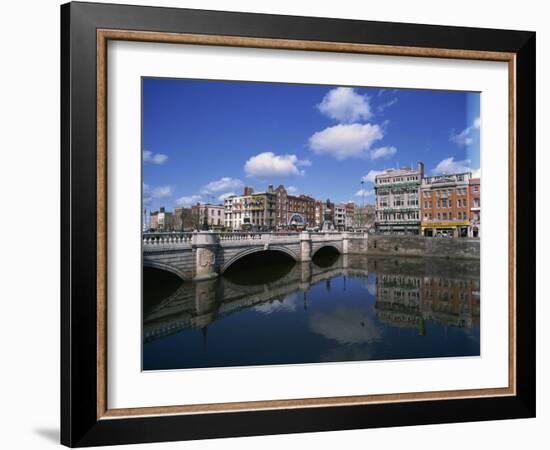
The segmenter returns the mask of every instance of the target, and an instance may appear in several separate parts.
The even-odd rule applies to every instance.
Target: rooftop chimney
[[[244,189],[244,195],[247,196],[251,195],[254,192],[252,187],[248,186],[245,186]]]
[[[421,179],[424,178],[424,163],[422,161],[418,161],[417,164],[417,169],[420,174],[420,177]]]

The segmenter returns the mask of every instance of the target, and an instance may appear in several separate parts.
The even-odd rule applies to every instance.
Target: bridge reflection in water
[[[292,262],[274,257],[261,261],[259,255],[236,267],[220,278],[197,282],[175,282],[178,287],[170,293],[162,291],[158,300],[159,286],[170,286],[155,273],[145,271],[143,338],[143,370],[150,370],[253,365],[309,363],[315,362],[471,356],[480,354],[479,335],[479,262],[420,258],[389,258],[331,254],[319,255],[311,262]]]

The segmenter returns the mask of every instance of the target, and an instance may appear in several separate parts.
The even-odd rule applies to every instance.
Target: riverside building
[[[243,195],[239,196],[229,196],[224,200],[225,227],[234,230],[270,230],[274,228],[276,217],[276,203],[277,197],[275,192],[271,187],[265,192],[254,193],[251,187],[245,187]]]
[[[420,188],[424,174],[424,166],[423,162],[418,162],[416,169],[406,167],[399,169],[389,169],[375,177],[374,189],[376,194],[375,217],[375,229],[377,233],[392,234],[419,234],[420,224],[420,206],[419,202]]]
[[[309,196],[303,194],[298,196],[287,195],[287,201],[288,205],[287,216],[288,220],[287,225],[292,228],[302,228],[315,226],[315,199]]]
[[[471,172],[425,177],[422,181],[421,191],[422,217],[421,229],[424,236],[465,237],[470,236],[470,211],[468,203],[468,189]]]

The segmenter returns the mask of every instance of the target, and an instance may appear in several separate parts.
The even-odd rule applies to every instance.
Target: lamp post
[[[365,203],[365,197],[364,184],[364,180],[362,179],[360,183],[361,185],[361,196],[362,200],[361,215],[361,228],[363,231],[364,225]]]

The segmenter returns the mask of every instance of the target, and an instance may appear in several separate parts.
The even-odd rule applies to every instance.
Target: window
[[[476,192],[479,192],[479,187],[478,185],[474,185],[473,189],[475,193]]]

